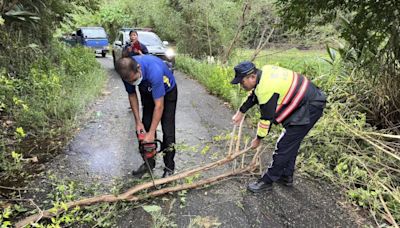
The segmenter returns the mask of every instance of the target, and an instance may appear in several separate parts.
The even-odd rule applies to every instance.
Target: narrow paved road
[[[167,216],[180,227],[186,227],[190,224],[213,221],[221,227],[357,227],[358,216],[339,205],[343,199],[337,197],[337,190],[324,183],[319,183],[297,176],[294,188],[287,188],[277,185],[270,193],[254,194],[246,192],[245,185],[256,177],[245,176],[228,180],[206,188],[190,191],[184,196],[186,200],[184,206],[180,202],[182,196],[170,195],[164,200],[159,202]],[[122,83],[113,68],[112,58],[97,58],[109,75],[109,80],[102,97],[91,107],[90,119],[77,134],[64,154],[55,159],[51,168],[57,173],[88,183],[99,183],[104,186],[111,186],[115,178],[131,180],[130,171],[140,165],[141,160],[137,151],[137,143],[135,138],[133,117],[130,111],[127,96]],[[227,134],[232,128],[230,121],[233,111],[228,109],[222,101],[208,94],[205,89],[196,82],[180,72],[176,72],[179,94],[176,120],[178,151],[176,157],[177,171],[190,168],[222,157],[226,142],[222,142],[211,144],[214,136]],[[151,227],[151,218],[141,208],[122,213],[122,215],[115,227]],[[154,176],[161,177],[163,164],[159,157]],[[205,149],[206,145],[210,146],[209,150]]]

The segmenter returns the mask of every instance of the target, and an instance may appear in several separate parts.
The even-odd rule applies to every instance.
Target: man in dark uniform
[[[261,117],[258,125],[257,136],[252,140],[251,147],[256,148],[259,146],[261,139],[265,137],[269,132],[271,125],[281,123],[285,129],[279,138],[273,156],[273,161],[269,168],[259,180],[248,185],[248,190],[252,192],[259,192],[272,189],[273,182],[280,182],[288,186],[292,185],[296,159],[301,142],[322,115],[326,102],[326,98],[322,91],[320,90],[304,76],[290,70],[276,66],[268,65],[263,66],[262,70],[257,69],[253,63],[248,61],[244,61],[235,66],[235,77],[230,83],[235,84],[240,83],[245,90],[252,91],[251,93],[232,119],[234,124],[239,124],[244,116],[244,113],[257,103],[260,107]]]
[[[119,59],[116,63],[116,69],[123,81],[125,88],[129,95],[128,97],[135,120],[137,132],[146,131],[144,142],[154,142],[156,135],[156,128],[161,121],[163,136],[163,141],[161,146],[161,150],[164,154],[164,163],[165,165],[163,177],[169,176],[174,173],[175,165],[174,159],[175,153],[175,117],[177,98],[177,86],[174,76],[165,63],[157,57],[149,55],[139,55],[141,56],[126,57]],[[137,169],[131,173],[135,176],[141,176],[148,171],[145,162]],[[136,85],[139,90],[143,108],[142,119],[140,119],[138,98],[136,92]],[[152,169],[155,167],[155,159],[151,157],[148,161]]]

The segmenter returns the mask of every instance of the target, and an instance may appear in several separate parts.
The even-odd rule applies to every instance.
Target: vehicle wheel
[[[106,53],[102,53],[102,55],[101,53],[102,57],[106,57]]]

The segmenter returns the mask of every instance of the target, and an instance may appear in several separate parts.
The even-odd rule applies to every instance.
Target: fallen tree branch
[[[165,188],[158,190],[152,192],[147,194],[144,196],[133,196],[127,200],[131,201],[136,201],[157,196],[163,195],[167,193],[180,191],[189,189],[193,189],[198,187],[219,181],[227,177],[240,174],[245,172],[250,171],[256,168],[253,164],[249,166],[244,167],[246,168],[238,169],[234,170],[217,176],[206,179],[190,184],[186,184]]]
[[[193,175],[201,171],[206,171],[218,166],[225,164],[233,160],[240,155],[245,153],[251,149],[247,148],[237,153],[235,153],[215,162],[210,163],[204,166],[182,172],[172,176],[165,178],[155,180],[155,185],[159,185],[171,182],[189,176]],[[125,199],[129,196],[135,193],[153,186],[153,183],[148,182],[150,183],[145,183],[138,186],[136,186],[128,190],[128,191],[121,195],[121,197]]]
[[[157,190],[138,196],[132,195],[143,190],[148,189],[154,186],[160,185],[175,181],[195,174],[202,171],[206,171],[225,164],[234,160],[249,151],[252,148],[246,148],[240,151],[239,151],[243,120],[242,119],[239,129],[238,141],[235,152],[232,153],[233,140],[231,143],[228,155],[224,158],[197,168],[185,171],[166,178],[163,178],[148,182],[132,187],[122,194],[116,195],[109,194],[92,197],[66,203],[66,205],[62,208],[54,207],[44,211],[39,209],[39,213],[29,216],[15,224],[18,227],[23,227],[35,222],[37,222],[43,218],[51,218],[60,214],[74,207],[90,205],[96,203],[101,203],[106,202],[110,203],[120,201],[136,201],[161,195],[170,192],[174,192],[194,188],[219,181],[229,176],[240,174],[248,171],[253,172],[258,167],[260,159],[258,157],[260,156],[261,148],[259,147],[253,157],[249,165],[240,169],[235,169],[217,176],[195,182],[191,184],[184,184]],[[234,126],[232,138],[236,129]]]
[[[140,191],[153,187],[153,183],[154,182],[147,182],[131,188],[125,192],[117,196],[111,194],[101,195],[70,202],[66,204],[65,208],[53,208],[43,211],[39,214],[35,214],[28,217],[16,223],[16,227],[23,227],[35,221],[37,221],[43,218],[50,218],[55,216],[73,207],[90,205],[95,203],[110,202],[122,201],[127,200],[131,201],[140,200],[139,196],[136,200],[135,196],[131,196]],[[182,172],[169,177],[155,180],[154,183],[155,185],[159,185],[164,184],[187,177],[187,176],[191,176],[201,171],[206,171],[218,166],[225,164],[231,161],[250,150],[250,147],[239,152],[233,154],[215,162],[210,163],[204,166]],[[233,170],[232,173],[236,173]],[[157,191],[162,191],[162,189]],[[56,211],[54,213],[51,211]]]

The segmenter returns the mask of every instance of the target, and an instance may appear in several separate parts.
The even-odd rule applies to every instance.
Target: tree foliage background
[[[23,77],[28,75],[22,73],[28,69],[33,58],[34,60],[46,54],[47,51],[51,51],[51,41],[53,38],[54,29],[58,27],[60,23],[71,20],[69,15],[75,12],[80,7],[90,10],[96,9],[98,2],[97,0],[91,0],[79,1],[75,0],[63,1],[41,0],[34,1],[26,0],[17,1],[5,0],[0,2],[0,15],[3,20],[3,25],[1,25],[0,38],[0,67],[4,67],[15,74],[18,77]]]
[[[286,0],[277,0],[279,11],[284,23],[291,28],[303,30],[312,23],[327,24],[337,23],[336,27],[341,37],[344,41],[336,45],[344,61],[343,66],[351,80],[347,85],[348,94],[357,96],[353,103],[362,111],[368,113],[369,121],[379,127],[388,127],[399,130],[400,108],[400,57],[400,1],[394,0],[374,1],[376,0],[354,1],[336,0],[322,1]]]
[[[8,177],[23,176],[25,172],[17,172],[21,169],[22,159],[34,154],[52,152],[62,147],[64,142],[68,140],[68,136],[79,114],[88,102],[97,95],[104,81],[103,74],[99,68],[97,61],[93,58],[93,54],[82,48],[70,48],[53,38],[55,30],[60,24],[72,20],[71,15],[81,10],[95,10],[98,5],[97,0],[77,1],[61,1],[43,0],[31,1],[27,0],[15,1],[0,1],[0,160],[0,179],[4,180]]]
[[[181,53],[186,53],[198,58],[206,56],[219,56],[223,54],[235,35],[239,25],[239,19],[242,13],[243,4],[248,3],[250,7],[235,47],[255,47],[260,38],[265,27],[270,31],[274,26],[275,30],[271,42],[280,43],[290,43],[294,46],[300,45],[307,46],[325,42],[324,34],[332,34],[332,30],[326,27],[311,26],[311,31],[319,31],[320,34],[305,35],[290,31],[281,24],[272,0],[253,1],[235,0],[208,0],[204,1],[198,0],[156,0],[152,1],[138,0],[133,1],[123,0],[119,1],[103,1],[97,12],[83,11],[74,15],[74,23],[64,24],[61,31],[65,32],[72,31],[79,26],[100,25],[106,28],[111,40],[115,40],[115,35],[120,27],[152,27],[162,39],[174,43]]]
[[[340,0],[333,0],[326,2],[287,0],[236,1],[232,0],[203,1],[197,0],[164,0],[146,1],[142,0],[132,1],[123,0],[118,2],[108,1],[103,2],[99,11],[93,14],[89,12],[81,14],[75,17],[76,24],[83,25],[90,25],[99,24],[105,27],[113,40],[117,30],[122,27],[151,27],[160,35],[162,39],[172,41],[180,53],[186,53],[197,58],[208,56],[223,56],[237,33],[239,38],[235,43],[234,48],[256,48],[262,39],[271,33],[270,41],[266,48],[276,45],[304,48],[314,45],[329,44],[334,47],[343,59],[343,75],[352,79],[346,86],[348,93],[354,96],[345,96],[355,100],[354,104],[358,110],[368,113],[367,117],[369,122],[381,128],[387,127],[396,128],[400,114],[400,92],[396,88],[400,87],[399,64],[399,33],[399,4],[396,0],[351,2]],[[244,3],[249,3],[250,8],[244,19],[243,27],[238,26]]]

